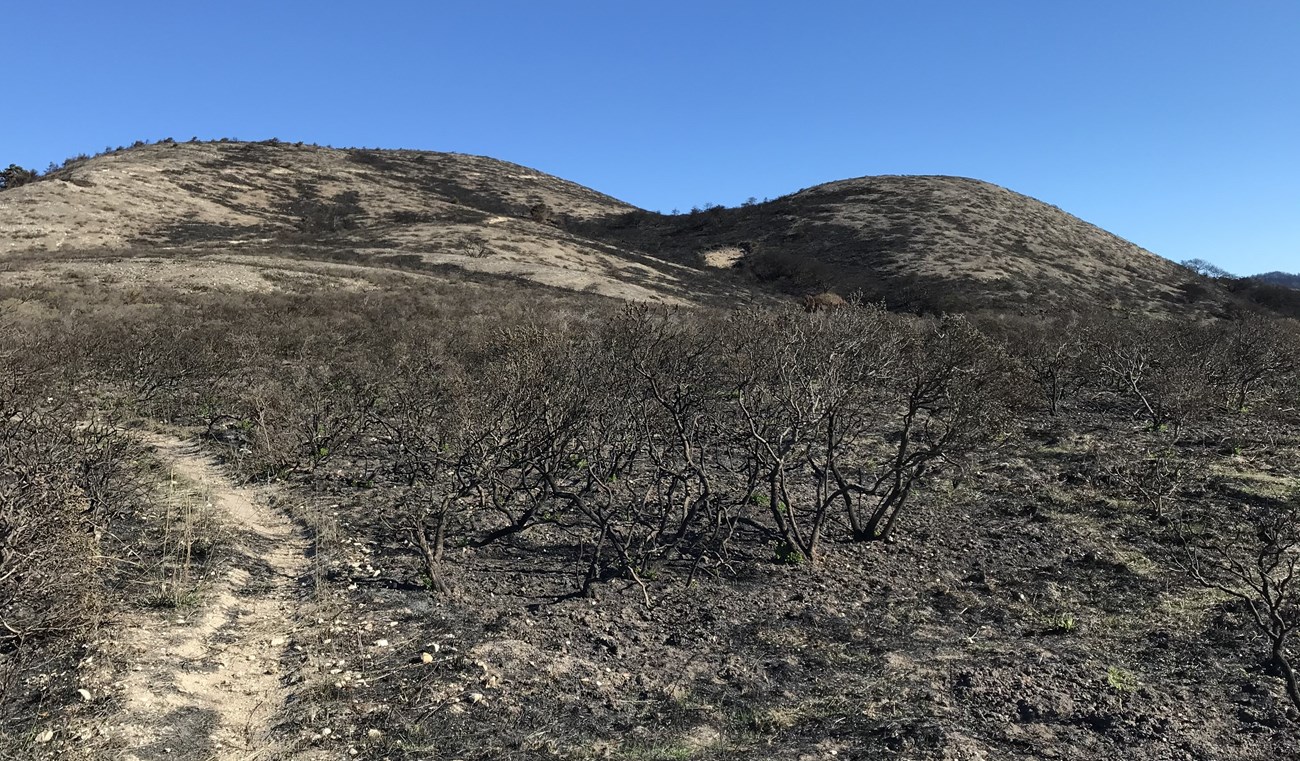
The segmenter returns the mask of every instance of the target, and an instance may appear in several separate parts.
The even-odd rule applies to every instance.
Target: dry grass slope
[[[484,157],[403,150],[336,149],[283,143],[215,142],[146,145],[81,161],[0,196],[0,267],[67,275],[71,257],[81,278],[169,283],[194,282],[254,290],[320,279],[347,281],[347,273],[304,265],[322,262],[453,277],[507,278],[623,299],[678,304],[767,298],[768,293],[858,292],[905,310],[940,312],[994,309],[1040,312],[1071,304],[1103,305],[1126,311],[1183,311],[1190,272],[1047,204],[987,183],[955,177],[869,177],[829,183],[761,204],[669,216],[648,212],[587,188],[517,165]],[[153,257],[140,273],[114,261],[126,255]],[[1200,307],[1216,308],[1227,298],[1216,290]]]
[[[578,220],[625,212],[633,207],[585,188],[523,167],[483,157],[410,151],[339,150],[284,143],[157,144],[97,157],[0,196],[0,260],[9,271],[28,270],[27,281],[49,269],[99,281],[168,284],[197,280],[242,290],[265,290],[268,278],[302,281],[303,260],[357,265],[371,269],[460,270],[631,300],[685,303],[700,295],[691,269],[611,250],[608,246],[573,236],[549,223],[556,218]],[[120,261],[125,257],[159,257],[182,266],[160,267],[151,260],[142,270]],[[338,279],[341,273],[333,268],[306,274]]]

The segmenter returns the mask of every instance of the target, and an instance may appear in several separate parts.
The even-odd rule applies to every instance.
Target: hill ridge
[[[175,252],[257,247],[272,258],[291,245],[300,247],[294,257],[347,258],[367,266],[448,267],[636,300],[688,303],[834,290],[885,299],[897,308],[939,312],[989,308],[1037,311],[1077,302],[1154,312],[1185,309],[1184,284],[1196,278],[1176,264],[1045,202],[977,178],[943,175],[880,175],[834,180],[758,204],[665,216],[523,165],[484,156],[405,149],[337,149],[278,142],[156,143],[73,162],[38,181],[0,193],[0,257],[94,251]],[[706,262],[708,252],[732,249],[731,256]]]

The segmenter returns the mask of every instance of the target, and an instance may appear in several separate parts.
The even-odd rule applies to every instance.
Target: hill
[[[522,278],[554,287],[595,292],[618,298],[678,303],[698,296],[692,270],[573,236],[547,222],[554,216],[580,220],[624,212],[633,208],[595,191],[513,164],[487,158],[430,152],[343,150],[279,143],[157,143],[74,162],[42,180],[0,194],[0,257],[66,268],[73,258],[78,276],[170,284],[209,283],[244,289],[268,288],[275,279],[294,281],[322,277],[348,284],[360,268],[433,270],[442,267],[500,277]],[[304,262],[348,266],[305,267]]]
[[[1300,274],[1282,272],[1277,271],[1259,274],[1253,277],[1253,279],[1276,285],[1279,285],[1300,290]]]
[[[151,260],[144,266],[114,270],[173,284],[198,279],[244,287],[264,287],[268,271],[276,278],[303,278],[305,262],[387,269],[458,271],[513,278],[625,299],[679,303],[760,298],[825,290],[854,291],[910,311],[1053,310],[1073,304],[1152,312],[1184,309],[1190,274],[1176,265],[1043,202],[987,183],[955,177],[871,177],[828,183],[765,203],[671,215],[649,212],[571,182],[491,158],[419,151],[336,149],[281,143],[166,143],[123,150],[72,163],[41,180],[0,194],[0,256],[63,266],[76,257],[83,275],[104,274],[92,261],[128,255]],[[337,266],[309,273],[346,281],[351,271]],[[1226,296],[1215,289],[1201,304],[1219,304]]]
[[[750,271],[756,279],[790,291],[831,288],[844,292],[860,290],[870,298],[885,298],[901,308],[940,311],[965,311],[976,308],[1059,308],[1064,304],[1100,304],[1127,310],[1160,311],[1185,300],[1182,288],[1189,274],[1177,265],[1045,203],[988,183],[964,178],[933,176],[893,176],[852,179],[816,186],[770,202],[734,209],[716,208],[684,216],[629,214],[609,224],[608,234],[680,263],[701,263],[701,252],[732,251],[736,265]]]

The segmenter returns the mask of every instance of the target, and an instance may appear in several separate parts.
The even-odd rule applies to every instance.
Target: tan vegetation
[[[991,309],[1035,312],[1069,303],[1145,313],[1221,313],[1238,302],[1263,299],[1271,309],[1278,293],[1238,293],[1036,200],[975,180],[947,177],[872,177],[828,183],[764,203],[667,215],[643,211],[589,189],[520,166],[482,157],[414,151],[336,149],[275,142],[178,143],[169,141],[70,160],[62,168],[0,193],[0,259],[9,272],[56,266],[97,278],[122,256],[163,258],[223,280],[223,261],[253,257],[268,271],[300,271],[304,260],[429,273],[457,270],[494,278],[522,278],[552,287],[665,304],[732,303],[784,292],[802,296],[831,289],[908,311],[937,314]]]

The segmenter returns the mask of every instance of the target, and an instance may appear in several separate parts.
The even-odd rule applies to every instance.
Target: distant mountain
[[[1254,279],[1277,285],[1298,289],[1300,289],[1300,274],[1289,273],[1277,271],[1252,276]]]
[[[1043,202],[979,180],[939,176],[866,177],[822,184],[772,201],[669,215],[646,211],[591,189],[528,168],[485,157],[405,150],[336,149],[278,142],[224,142],[149,144],[76,161],[35,182],[0,193],[0,260],[19,258],[46,267],[76,259],[91,276],[121,281],[126,270],[113,258],[146,258],[153,264],[131,270],[132,284],[233,283],[239,287],[282,288],[277,271],[328,270],[333,279],[375,269],[506,278],[619,298],[680,304],[794,297],[825,290],[883,300],[896,308],[922,312],[1001,310],[1040,312],[1095,306],[1145,313],[1216,309],[1230,296],[1218,285],[1201,283],[1186,269]]]

